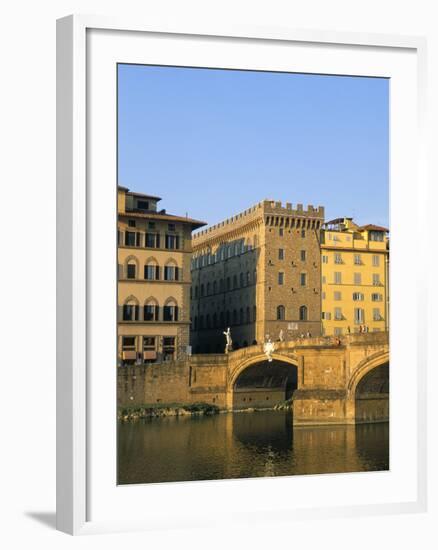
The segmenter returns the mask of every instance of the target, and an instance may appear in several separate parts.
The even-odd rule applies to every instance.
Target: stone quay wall
[[[202,402],[216,405],[221,408],[226,408],[226,396],[227,362],[224,356],[207,355],[203,356],[193,356],[190,360],[155,364],[147,364],[138,366],[118,367],[117,374],[117,400],[119,406],[130,407],[144,405],[172,404],[177,403],[190,404]]]

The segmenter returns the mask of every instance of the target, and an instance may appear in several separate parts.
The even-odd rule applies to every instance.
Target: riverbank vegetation
[[[293,406],[293,401],[292,397],[288,399],[279,403],[274,406],[274,410],[292,410]]]
[[[219,413],[220,409],[216,405],[200,402],[201,403],[187,404],[172,403],[170,404],[150,404],[128,407],[119,407],[118,412],[118,419],[122,421],[131,421],[146,418],[176,416],[201,415],[211,415]]]

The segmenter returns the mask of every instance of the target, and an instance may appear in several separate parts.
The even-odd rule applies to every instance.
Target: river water
[[[134,422],[118,423],[118,483],[122,484],[260,477],[305,474],[389,470],[389,423],[365,424],[354,426],[292,427],[292,413],[283,411],[226,413],[212,416],[152,418]]]

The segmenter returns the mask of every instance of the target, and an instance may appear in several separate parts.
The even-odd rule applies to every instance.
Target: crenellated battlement
[[[238,214],[235,215],[205,229],[192,234],[193,243],[194,242],[202,237],[209,236],[222,229],[232,225],[242,225],[248,221],[251,221],[256,218],[262,215],[263,211],[263,202],[260,202]]]
[[[285,216],[300,219],[299,218],[324,220],[324,206],[315,207],[309,204],[305,209],[302,204],[298,204],[294,207],[292,203],[287,202],[284,204],[280,201],[266,199],[243,211],[222,221],[197,232],[192,235],[194,245],[207,239],[218,235],[232,229],[236,229],[258,218],[264,221],[266,216]]]
[[[297,216],[301,217],[318,218],[324,219],[324,207],[322,206],[315,207],[312,205],[308,205],[305,209],[303,204],[297,203],[294,209],[293,203],[287,202],[284,205],[281,201],[269,200],[264,200],[263,204],[266,214]]]

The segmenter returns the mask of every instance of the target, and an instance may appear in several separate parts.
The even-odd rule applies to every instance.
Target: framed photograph
[[[201,29],[153,28],[134,22],[71,15],[58,21],[57,46],[58,95],[57,210],[57,507],[58,529],[72,534],[235,522],[420,511],[426,508],[426,367],[420,313],[427,300],[422,272],[425,191],[423,130],[425,42],[419,38],[257,28]]]

